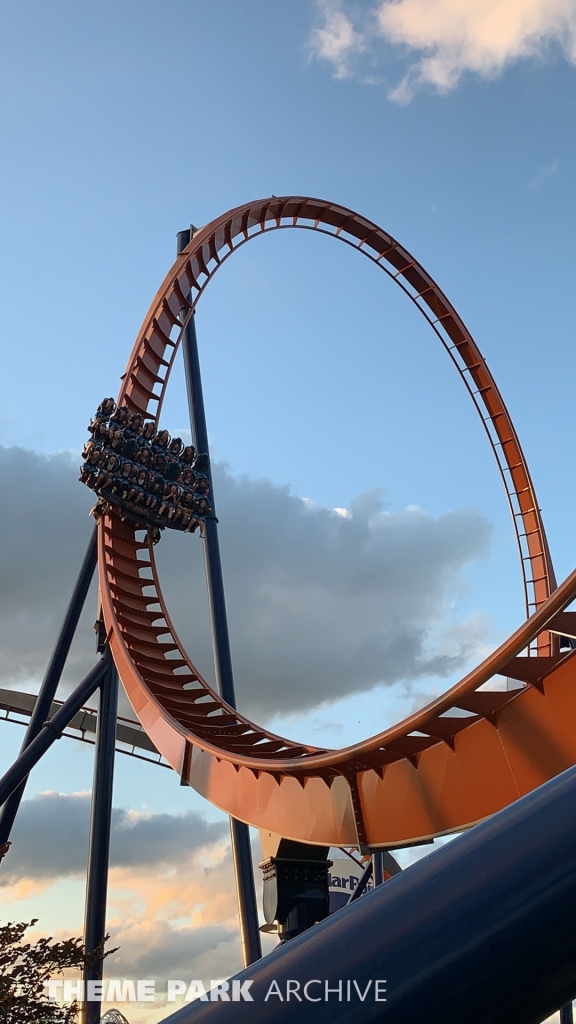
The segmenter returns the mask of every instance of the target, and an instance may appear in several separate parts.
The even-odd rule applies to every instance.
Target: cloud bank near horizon
[[[64,877],[83,876],[85,872],[89,839],[90,793],[63,794],[49,791],[22,802],[12,833],[13,850],[2,864],[0,887],[15,886],[26,879],[45,885]],[[145,813],[114,806],[112,814],[112,827],[110,853],[110,867],[136,874],[143,871],[162,870],[186,863],[208,848],[221,843],[227,838],[229,830],[226,821],[207,822],[205,816],[193,809],[183,814]]]
[[[121,947],[106,962],[107,977],[155,978],[160,992],[169,977],[221,978],[231,975],[241,968],[236,896],[227,820],[208,822],[203,814],[191,810],[182,814],[138,812],[120,807],[113,807],[107,921],[110,938],[108,948]],[[91,794],[46,792],[23,801],[12,834],[12,846],[2,864],[0,879],[0,901],[10,907],[55,885],[63,879],[73,879],[83,887],[86,868]],[[69,938],[69,933],[56,933],[55,938]],[[255,874],[257,883],[261,883],[260,872]],[[140,1012],[150,1009],[142,1004]],[[150,1019],[147,1012],[141,1021]]]
[[[318,24],[313,27],[309,40],[309,50],[312,57],[332,63],[336,78],[346,78],[358,68],[360,55],[369,53],[373,57],[378,44],[384,42],[406,57],[407,69],[401,80],[388,91],[389,98],[399,103],[408,103],[419,89],[427,87],[444,94],[455,88],[465,74],[471,72],[485,79],[497,77],[508,67],[522,59],[530,58],[543,59],[555,48],[572,64],[576,64],[576,0],[383,0],[367,8],[348,12],[341,0],[318,0],[316,5]]]
[[[216,464],[214,471],[238,698],[242,709],[259,716],[298,712],[332,702],[351,692],[367,691],[379,683],[411,682],[431,675],[445,677],[462,666],[486,642],[486,621],[475,615],[466,620],[458,614],[458,596],[465,584],[465,565],[487,553],[492,527],[475,509],[458,509],[436,517],[415,506],[393,513],[385,510],[380,491],[360,495],[347,510],[331,510],[313,504],[270,482],[233,476],[224,464]],[[45,456],[21,448],[0,448],[2,543],[0,547],[0,685],[28,687],[41,678],[92,528],[87,515],[93,496],[77,482],[77,461],[68,454]],[[214,674],[200,539],[166,531],[156,553],[168,607],[190,655],[209,679]],[[77,681],[95,662],[91,629],[96,603],[88,601],[84,632],[75,644],[67,678]]]

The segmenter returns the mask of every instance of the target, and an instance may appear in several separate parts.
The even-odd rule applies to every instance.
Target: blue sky
[[[560,580],[575,566],[576,552],[571,513],[576,495],[569,459],[575,440],[572,387],[576,367],[573,318],[575,140],[574,3],[502,0],[486,7],[471,0],[428,0],[429,18],[419,0],[351,5],[297,0],[289,3],[178,0],[86,3],[5,0],[0,9],[0,127],[3,144],[0,197],[0,280],[2,284],[0,443],[46,454],[81,449],[90,415],[103,394],[114,394],[139,324],[174,257],[176,232],[192,222],[199,226],[236,204],[268,194],[313,194],[354,208],[397,237],[435,277],[471,329],[510,408],[533,475]],[[214,458],[229,465],[230,479],[266,480],[326,509],[348,508],[358,495],[381,490],[384,513],[393,519],[416,505],[434,519],[471,508],[488,526],[455,565],[430,634],[457,629],[477,658],[523,617],[520,569],[504,494],[480,423],[450,362],[420,316],[382,274],[344,246],[301,232],[280,232],[245,247],[221,270],[200,303],[197,321]],[[404,712],[422,693],[445,687],[450,676],[371,690],[327,708],[323,690],[316,710],[282,712],[275,724],[336,746]],[[179,790],[168,772],[121,763],[115,795],[119,806],[180,813],[193,806],[214,817],[191,793]],[[90,751],[70,746],[56,752],[34,773],[29,795],[51,789],[67,794],[90,787]],[[47,927],[71,927],[81,919],[81,880],[67,879],[9,908],[21,918],[34,912],[34,899],[48,900]],[[79,523],[54,601],[57,618],[88,530],[88,519]],[[187,427],[184,387],[177,372],[163,418],[171,429]],[[15,752],[17,727],[5,725],[4,765]],[[58,885],[67,886],[67,914],[58,921]],[[222,523],[224,547],[229,529],[230,573],[234,574],[234,530]],[[33,584],[33,568],[21,543],[22,571]],[[247,497],[265,507],[268,492],[245,490]],[[36,667],[18,686],[34,688],[40,670]],[[20,492],[16,484],[8,504],[16,516]],[[185,618],[183,582],[173,584]],[[1,544],[15,545],[10,525]]]

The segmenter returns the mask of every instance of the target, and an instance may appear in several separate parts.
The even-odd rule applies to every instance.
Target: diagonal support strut
[[[92,579],[97,561],[97,534],[94,526],[88,546],[74,590],[72,594],[65,618],[55,644],[21,748],[21,755],[39,734],[49,716],[52,703],[54,699]],[[12,793],[0,811],[0,851],[9,840],[11,832],[25,789],[26,776],[18,789]]]

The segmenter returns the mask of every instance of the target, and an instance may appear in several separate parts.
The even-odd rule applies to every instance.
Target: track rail
[[[291,742],[257,726],[224,703],[202,677],[182,647],[171,623],[160,587],[152,548],[144,531],[113,513],[102,518],[99,530],[99,571],[104,617],[117,667],[136,713],[155,745],[188,783],[236,818],[288,837],[331,845],[396,846],[463,828],[487,816],[576,761],[576,742],[567,726],[576,706],[572,693],[573,655],[559,653],[553,633],[573,630],[572,615],[564,610],[576,596],[576,571],[557,590],[542,519],[522,449],[501,396],[477,346],[443,293],[412,256],[380,228],[349,210],[317,200],[298,197],[273,198],[237,208],[198,231],[170,271],[149,310],[130,357],[118,401],[157,420],[183,327],[212,275],[239,246],[270,229],[303,228],[331,234],[362,252],[398,283],[423,313],[456,365],[480,413],[498,461],[513,516],[521,557],[529,618],[497,651],[444,695],[399,724],[359,744],[335,752]],[[496,675],[520,681],[517,690],[485,689]],[[527,649],[536,656],[519,657]]]
[[[168,768],[172,768],[161,757],[151,740],[138,722],[118,716],[116,732],[116,752]],[[0,688],[0,720],[25,726],[35,708],[37,696],[30,693]],[[94,708],[85,707],[75,715],[62,735],[83,742],[94,744],[97,727],[97,712]],[[52,718],[64,703],[58,700],[51,703],[48,719]]]

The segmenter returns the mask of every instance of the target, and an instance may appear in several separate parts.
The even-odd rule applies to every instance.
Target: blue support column
[[[231,654],[217,523],[214,517],[204,523],[204,552],[209,604],[214,644],[216,681],[219,693],[230,706],[236,707]],[[192,315],[185,330],[182,342],[191,424],[194,442],[198,453],[209,453],[208,438],[203,396],[197,340],[194,317]],[[210,487],[210,500],[215,516],[216,512],[211,466],[205,471]]]
[[[573,1011],[573,1006],[572,1001],[560,1009],[560,1024],[574,1024]]]
[[[91,813],[84,938],[87,953],[91,953],[103,943],[105,935],[106,910],[115,750],[119,679],[109,647],[104,656],[107,661],[107,670],[100,688],[100,703],[98,713]],[[88,992],[86,988],[83,1024],[96,1024],[100,1019],[100,999],[88,1000]],[[102,981],[103,967],[100,963],[84,970],[84,983]]]
[[[212,629],[216,681],[219,693],[231,707],[236,708],[235,692],[217,523],[214,518],[205,522],[203,544],[209,605]],[[261,958],[262,954],[248,825],[231,818],[230,822],[239,909],[240,929],[244,963],[246,967]],[[209,454],[208,437],[194,315],[189,318],[183,335],[182,344],[193,440],[198,452]],[[178,233],[178,253],[190,242],[190,230]],[[216,512],[211,467],[206,472],[210,485],[210,500],[215,516]]]
[[[24,784],[30,772],[49,748],[62,734],[74,717],[84,706],[99,686],[107,668],[101,658],[95,666],[73,692],[50,720],[44,723],[39,733],[20,754],[17,759],[0,780],[0,805],[9,800],[12,794]]]
[[[97,557],[97,546],[96,527],[94,527],[84,560],[75,586],[65,618],[55,644],[21,748],[21,754],[38,735],[48,717],[84,604],[96,565]],[[19,787],[7,800],[0,813],[0,858],[6,851],[14,821],[25,790],[26,777]]]
[[[376,851],[373,855],[373,872],[374,886],[378,886],[384,882],[384,857],[382,851]]]

